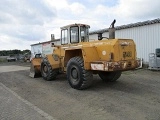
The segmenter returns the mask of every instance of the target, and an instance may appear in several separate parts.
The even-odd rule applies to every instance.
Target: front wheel
[[[93,80],[93,76],[92,72],[84,69],[84,62],[82,58],[78,56],[76,57],[74,57],[70,59],[67,65],[67,79],[71,87],[75,89],[82,90],[80,89],[85,89],[91,86]]]
[[[55,80],[58,74],[58,70],[53,70],[49,62],[48,62],[47,58],[43,58],[43,60],[41,64],[41,74],[43,78],[44,79],[48,81]]]
[[[111,72],[107,72],[101,71],[98,73],[100,78],[104,81],[107,82],[107,81],[111,82],[115,82],[121,75],[121,71]]]

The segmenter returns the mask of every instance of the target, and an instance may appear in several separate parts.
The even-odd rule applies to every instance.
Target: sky
[[[90,25],[90,31],[98,30],[101,29],[108,28],[113,20],[116,19],[116,23],[115,26],[125,25],[127,24],[139,22],[160,18],[160,0],[153,0],[155,1],[147,0],[0,0],[0,50],[6,50],[21,49],[19,50],[31,49],[30,45],[33,44],[50,40],[51,34],[54,34],[56,39],[60,38],[60,27],[70,24],[77,23],[81,23]]]

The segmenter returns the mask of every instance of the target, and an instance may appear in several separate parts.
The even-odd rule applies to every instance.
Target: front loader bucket
[[[40,65],[34,64],[37,62],[35,60],[31,62],[30,72],[29,76],[33,78],[40,77],[41,77]]]
[[[35,78],[35,72],[33,64],[31,62],[30,72],[29,76],[33,78]]]
[[[30,73],[29,76],[33,78],[40,77],[41,77],[41,73],[39,69],[38,71],[38,67],[37,69],[35,65],[34,67],[32,63],[30,69]]]

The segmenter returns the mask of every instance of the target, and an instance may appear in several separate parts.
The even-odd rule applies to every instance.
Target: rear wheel
[[[104,81],[107,82],[107,81],[111,82],[115,82],[121,75],[121,72],[120,71],[112,72],[107,72],[101,71],[98,73],[100,78]]]
[[[58,74],[58,70],[53,70],[52,67],[48,61],[47,58],[43,58],[43,60],[41,64],[41,74],[43,78],[44,79],[48,81],[55,80]]]
[[[78,56],[76,57],[74,57],[70,59],[67,65],[67,79],[69,83],[72,88],[80,90],[81,89],[85,89],[91,86],[93,80],[93,76],[92,72],[84,69],[84,62],[82,58]]]

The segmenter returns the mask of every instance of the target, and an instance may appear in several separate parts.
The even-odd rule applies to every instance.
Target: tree
[[[27,49],[22,51],[17,49],[13,50],[1,50],[0,52],[0,56],[7,56],[12,55],[25,54],[31,54],[31,51]]]

